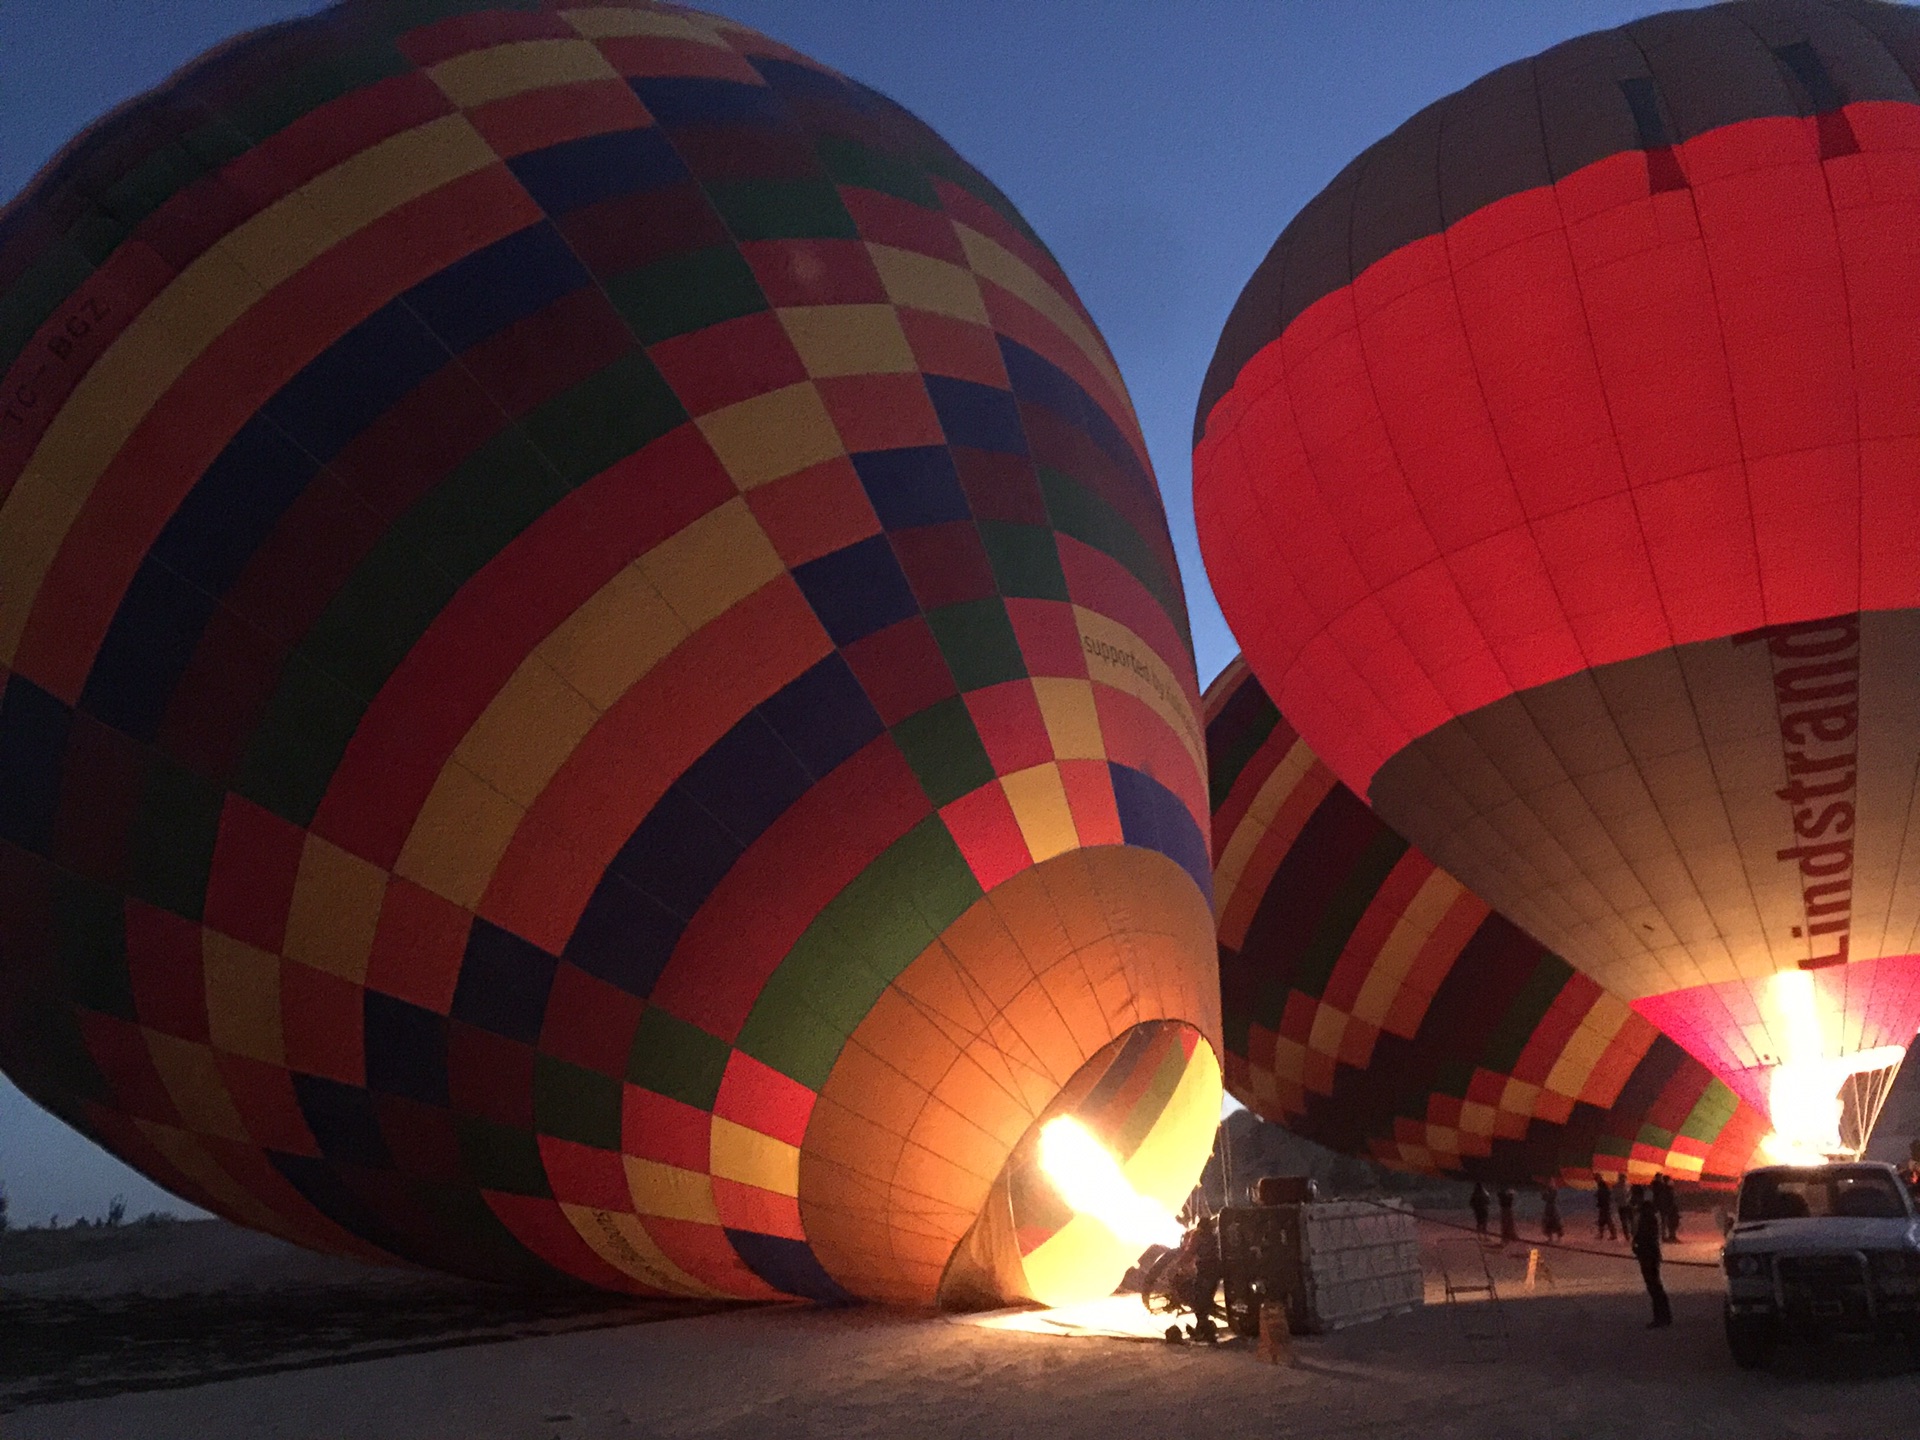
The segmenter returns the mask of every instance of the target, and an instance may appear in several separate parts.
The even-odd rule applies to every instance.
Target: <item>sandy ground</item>
[[[1053,1440],[1150,1434],[1227,1436],[1588,1437],[1882,1437],[1911,1433],[1920,1417],[1920,1382],[1901,1350],[1855,1343],[1788,1355],[1772,1374],[1737,1372],[1720,1338],[1717,1268],[1668,1268],[1678,1324],[1666,1332],[1645,1331],[1646,1301],[1627,1259],[1548,1253],[1551,1281],[1523,1290],[1524,1250],[1494,1257],[1502,1304],[1447,1307],[1433,1282],[1425,1310],[1295,1344],[1295,1365],[1270,1369],[1241,1344],[1208,1349],[1149,1341],[1033,1335],[940,1317],[774,1307],[635,1324],[602,1315],[599,1328],[369,1359],[60,1404],[26,1404],[0,1422],[7,1440],[118,1436],[214,1440],[597,1440],[601,1437],[911,1436],[913,1440],[1040,1436]],[[1677,1246],[1672,1259],[1711,1260],[1711,1244]],[[397,1305],[407,1290],[389,1277],[378,1294]]]

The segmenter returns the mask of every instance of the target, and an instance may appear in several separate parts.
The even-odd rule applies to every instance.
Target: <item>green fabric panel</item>
[[[654,1006],[643,1013],[629,1057],[626,1079],[650,1090],[702,1110],[712,1110],[731,1050],[726,1042]]]
[[[1603,1156],[1626,1158],[1631,1155],[1632,1143],[1624,1137],[1608,1133],[1601,1136],[1595,1144],[1594,1151],[1596,1157]]]
[[[931,142],[919,156],[920,162],[925,169],[946,179],[983,202],[996,211],[1039,251],[1058,264],[1049,249],[1012,203],[994,184],[931,135]]]
[[[635,350],[543,406],[486,444],[387,530],[341,588],[295,654],[307,668],[290,663],[251,744],[240,788],[260,804],[300,824],[310,823],[365,707],[462,586],[568,493],[569,486],[529,436],[540,436],[582,480],[682,421],[685,415],[646,356]]]
[[[552,1285],[560,1273],[524,1247],[470,1184],[415,1181],[414,1194],[421,1206],[439,1219],[446,1235],[459,1237],[461,1244],[495,1267],[494,1278],[510,1283]]]
[[[838,184],[860,187],[891,195],[931,210],[940,210],[940,201],[922,167],[912,162],[878,152],[842,136],[828,135],[818,141],[817,152],[826,170]]]
[[[563,482],[574,488],[688,420],[679,399],[643,351],[638,348],[528,417],[524,423],[526,433],[557,470]]]
[[[1253,1013],[1235,1008],[1223,1008],[1223,1040],[1227,1053],[1250,1059],[1250,1032],[1253,1022]],[[1223,974],[1227,963],[1227,951],[1221,946]]]
[[[978,526],[1001,595],[1009,597],[1034,598],[1066,602],[1070,596],[1053,533],[1045,527],[997,521],[981,521]]]
[[[137,1020],[126,956],[123,898],[115,890],[57,868],[53,871],[55,940],[61,973],[72,1001],[80,1007],[129,1021]]]
[[[936,809],[995,780],[995,770],[962,699],[956,696],[947,698],[895,725],[891,733]]]
[[[1513,1072],[1522,1053],[1557,997],[1561,994],[1574,972],[1571,966],[1556,956],[1549,954],[1543,956],[1490,1036],[1483,1064],[1488,1069],[1505,1075]]]
[[[1210,811],[1217,812],[1246,766],[1265,744],[1278,727],[1281,717],[1277,707],[1263,697],[1263,705],[1253,724],[1248,725],[1229,743],[1221,746],[1218,753],[1214,753],[1213,736],[1209,732]]]
[[[1737,1096],[1720,1080],[1713,1078],[1681,1127],[1679,1134],[1708,1145],[1717,1140],[1722,1130],[1731,1119],[1738,1104]]]
[[[131,893],[177,915],[196,921],[201,917],[218,831],[223,794],[217,785],[162,757],[149,772],[141,805],[129,835],[128,889]]]
[[[760,312],[770,308],[751,269],[736,249],[728,245],[676,256],[606,280],[604,288],[638,339],[647,345],[699,330],[719,322]]]
[[[70,242],[60,242],[51,247],[10,287],[0,295],[0,374],[9,369],[45,322],[92,272],[93,268],[83,253]]]
[[[1349,938],[1391,871],[1410,847],[1407,840],[1385,829],[1365,849],[1351,873],[1324,908],[1312,938],[1295,967],[1291,982],[1293,987],[1313,996],[1320,996]]]
[[[1152,1078],[1116,1133],[1111,1138],[1111,1148],[1124,1158],[1130,1158],[1143,1142],[1165,1109],[1186,1069],[1186,1055],[1178,1043],[1170,1046],[1158,1065]]]
[[[606,1150],[619,1151],[622,1140],[622,1081],[543,1054],[535,1055],[534,1096],[535,1124],[540,1133]]]
[[[1190,649],[1191,639],[1177,576],[1168,576],[1151,547],[1117,510],[1097,494],[1062,472],[1043,466],[1037,469],[1049,515],[1056,529],[1102,552],[1127,569],[1153,596]]]
[[[11,1012],[12,1054],[19,1063],[19,1084],[22,1092],[76,1129],[107,1149],[106,1140],[92,1131],[84,1106],[85,1100],[117,1109],[122,1102],[92,1057],[80,1027],[78,1011],[54,997],[30,996]]]
[[[831,182],[818,180],[765,179],[707,184],[706,192],[734,238],[742,242],[782,239],[860,239],[859,231]]]
[[[1448,1057],[1437,1066],[1435,1074],[1434,1092],[1465,1101],[1475,1068],[1470,1062]],[[1424,1108],[1412,1118],[1425,1120]]]
[[[1675,1132],[1647,1123],[1642,1123],[1637,1138],[1637,1143],[1645,1144],[1663,1149],[1670,1148],[1675,1138]]]
[[[846,1041],[892,981],[982,894],[972,873],[939,817],[928,817],[881,855],[823,909],[764,986],[740,1035],[738,1048],[816,1091],[824,1085]]]
[[[282,83],[260,89],[237,100],[222,112],[221,119],[258,144],[327,102],[414,68],[386,37],[366,45],[319,58],[289,74]]]
[[[992,597],[948,606],[928,612],[926,618],[959,689],[968,692],[1027,677],[1026,663],[1003,601]]]
[[[235,788],[253,802],[300,827],[310,826],[333,772],[359,724],[366,703],[298,651],[289,658],[270,707],[250,739]]]
[[[465,1166],[476,1187],[544,1199],[552,1196],[534,1132],[500,1125],[477,1117],[455,1115],[455,1126]]]

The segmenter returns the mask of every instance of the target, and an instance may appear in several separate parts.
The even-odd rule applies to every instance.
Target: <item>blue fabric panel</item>
[[[419,316],[397,299],[380,308],[313,359],[269,400],[260,413],[279,425],[293,441],[318,460],[330,460],[401,397],[448,363],[450,353]]]
[[[635,996],[647,998],[667,964],[687,922],[619,873],[608,872],[601,878],[562,954],[567,962]],[[668,867],[667,879],[681,879]]]
[[[1158,505],[1160,501],[1157,489],[1118,427],[1105,411],[1072,377],[1035,352],[1002,335],[997,338],[1013,391],[1019,400],[1044,406],[1086,431],[1102,451],[1118,464]]]
[[[1125,844],[1158,851],[1180,865],[1194,880],[1204,896],[1212,903],[1212,869],[1207,841],[1187,809],[1173,793],[1150,776],[1126,766],[1108,762]]]
[[[850,458],[882,525],[889,531],[971,519],[971,512],[949,451],[943,445],[857,453]]]
[[[760,712],[815,781],[821,779],[882,733],[884,725],[845,660],[837,653],[826,658],[761,705]]]
[[[785,1293],[829,1304],[852,1304],[855,1298],[829,1276],[805,1241],[727,1228],[728,1239],[747,1267],[773,1287]]]
[[[952,377],[928,375],[923,378],[949,444],[987,451],[1023,455],[1029,452],[1015,397],[1006,390]]]
[[[295,1072],[291,1077],[294,1091],[306,1123],[327,1160],[390,1169],[393,1162],[377,1122],[372,1099],[368,1091],[320,1077]]]
[[[670,77],[630,80],[631,87],[662,126],[720,125],[750,123],[778,125],[786,122],[785,110],[778,95],[769,87],[722,80]]]
[[[450,1103],[447,1067],[448,1020],[440,1014],[373,990],[364,991],[364,1037],[367,1086],[370,1090],[444,1107]]]
[[[149,742],[157,736],[171,694],[187,667],[218,601],[150,556],[142,562],[110,626],[83,691],[81,707],[107,725]]]
[[[655,126],[592,136],[524,154],[507,162],[523,186],[548,215],[558,216],[613,197],[658,189],[687,179],[687,171],[664,134]]]
[[[0,695],[0,837],[38,855],[51,855],[59,798],[62,759],[72,718],[69,709],[53,695],[18,674],[12,674]]]
[[[443,269],[404,294],[399,301],[416,315],[450,352],[461,352],[592,283],[590,274],[551,224],[540,223],[515,232]]]
[[[811,606],[837,647],[844,647],[865,636],[919,613],[919,606],[884,534],[872,537],[798,567],[792,572]]]
[[[451,1010],[452,1016],[483,1030],[528,1044],[536,1043],[543,1025],[545,1007],[558,963],[557,958],[518,936],[476,917],[471,928]]]

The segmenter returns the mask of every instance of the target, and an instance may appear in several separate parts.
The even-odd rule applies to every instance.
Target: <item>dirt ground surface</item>
[[[214,1440],[622,1440],[632,1437],[898,1437],[916,1440],[1164,1436],[1457,1437],[1483,1440],[1701,1437],[1869,1440],[1912,1433],[1920,1422],[1920,1380],[1899,1348],[1849,1343],[1786,1354],[1770,1374],[1736,1371],[1721,1339],[1715,1246],[1697,1242],[1670,1248],[1669,1259],[1709,1262],[1697,1268],[1667,1267],[1677,1325],[1650,1333],[1637,1270],[1617,1244],[1605,1256],[1542,1251],[1547,1271],[1525,1290],[1526,1245],[1491,1256],[1502,1301],[1447,1306],[1438,1282],[1439,1228],[1422,1225],[1430,1269],[1427,1308],[1325,1337],[1296,1339],[1292,1366],[1267,1367],[1243,1341],[1210,1349],[1152,1341],[1048,1336],[992,1329],[957,1318],[777,1306],[695,1315],[670,1307],[625,1307],[581,1296],[528,1315],[529,1301],[398,1272],[371,1274],[242,1237],[251,1257],[233,1258],[233,1232],[187,1237],[198,1263],[170,1264],[159,1245],[82,1278],[51,1267],[0,1277],[0,1357],[11,1354],[36,1323],[19,1305],[106,1307],[68,1352],[45,1340],[35,1372],[0,1358],[0,1435],[15,1440],[91,1437]],[[113,1306],[132,1307],[185,1337],[162,1365],[143,1363],[138,1345],[116,1345]],[[263,1304],[281,1320],[244,1344],[230,1332],[259,1331]]]

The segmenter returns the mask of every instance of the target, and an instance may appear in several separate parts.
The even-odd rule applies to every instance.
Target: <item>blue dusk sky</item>
[[[1197,392],[1220,328],[1243,284],[1287,220],[1353,156],[1420,108],[1494,68],[1573,36],[1675,5],[1621,0],[923,0],[709,0],[713,7],[887,93],[922,116],[1007,193],[1057,255],[1111,345],[1130,387],[1161,483],[1188,591],[1202,681],[1229,661],[1236,648],[1209,591],[1192,527],[1188,444]],[[233,33],[323,8],[300,0],[0,0],[0,203],[14,196],[75,132]],[[0,1081],[0,1174],[20,1223],[103,1212],[113,1194],[125,1194],[133,1211],[186,1208],[115,1162]]]

